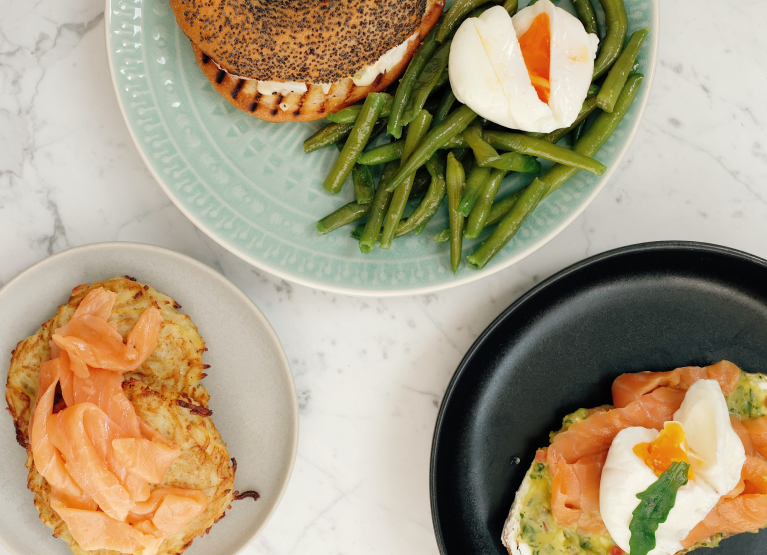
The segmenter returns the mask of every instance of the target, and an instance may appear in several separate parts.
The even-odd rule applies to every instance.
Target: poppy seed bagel
[[[236,108],[267,121],[282,122],[315,120],[361,100],[370,93],[384,90],[403,73],[420,43],[438,20],[444,6],[443,0],[169,0],[178,24],[191,41],[196,60],[215,89]],[[385,53],[407,42],[402,58],[368,84],[355,84],[352,78],[359,71],[376,63]],[[264,94],[258,92],[259,82],[306,83],[306,91]]]

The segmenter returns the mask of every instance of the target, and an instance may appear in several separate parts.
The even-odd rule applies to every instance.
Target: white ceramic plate
[[[446,201],[421,235],[414,234],[395,240],[391,250],[376,249],[368,255],[360,254],[358,242],[349,237],[350,226],[321,237],[314,228],[316,221],[354,199],[350,182],[338,196],[326,193],[321,185],[339,153],[333,147],[304,155],[301,143],[327,121],[277,124],[264,122],[234,108],[214,90],[196,63],[189,40],[180,30],[167,0],[106,0],[106,45],[115,92],[129,131],[146,164],[169,197],[194,224],[227,249],[257,267],[288,280],[325,290],[349,294],[379,296],[429,293],[470,282],[510,266],[544,245],[571,223],[597,195],[618,166],[636,133],[651,90],[659,43],[659,0],[625,0],[630,32],[649,26],[652,30],[637,60],[646,80],[621,124],[595,157],[609,168],[602,177],[580,172],[545,200],[511,240],[482,271],[468,268],[465,259],[489,233],[463,243],[464,261],[455,276],[450,270],[448,244],[437,245],[432,238],[447,225]],[[498,195],[499,199],[530,182],[534,176],[517,174],[506,179]],[[557,5],[572,11],[571,0],[563,0]],[[597,14],[604,30],[603,12],[596,1]]]
[[[292,374],[279,340],[266,318],[247,296],[222,276],[205,265],[181,254],[154,246],[130,243],[98,243],[64,251],[39,262],[21,273],[0,289],[0,359],[4,361],[2,383],[6,381],[11,352],[18,342],[32,334],[66,302],[76,285],[128,274],[177,300],[196,324],[209,349],[204,358],[211,367],[203,383],[209,389],[214,420],[238,466],[235,485],[238,490],[256,489],[262,497],[256,502],[248,499],[235,502],[224,518],[203,538],[197,538],[185,555],[232,555],[242,550],[264,527],[275,510],[289,481],[296,453],[298,428],[298,410]],[[33,502],[33,495],[27,488],[26,452],[16,442],[12,419],[3,411],[0,424],[0,541],[14,555],[64,555],[71,552],[64,542],[52,537],[51,530],[42,523]]]

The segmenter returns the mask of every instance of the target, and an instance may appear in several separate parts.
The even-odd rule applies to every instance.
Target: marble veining
[[[248,555],[387,553],[437,554],[429,508],[428,469],[433,428],[441,398],[457,364],[481,331],[513,300],[546,277],[572,263],[605,250],[642,241],[682,239],[719,243],[767,258],[767,107],[765,89],[767,81],[767,37],[762,31],[767,5],[757,0],[725,3],[709,0],[661,2],[660,57],[651,98],[638,135],[615,175],[582,215],[550,243],[517,265],[477,282],[433,295],[384,299],[344,297],[292,284],[250,267],[209,240],[172,205],[145,168],[129,136],[112,91],[104,45],[103,1],[95,0],[0,0],[0,284],[47,255],[80,244],[111,240],[140,241],[175,249],[209,264],[243,289],[262,309],[281,338],[294,372],[301,410],[300,446],[293,477],[282,503],[266,530],[243,552]]]

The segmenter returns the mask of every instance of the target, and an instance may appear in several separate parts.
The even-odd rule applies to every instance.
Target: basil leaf
[[[675,462],[645,491],[636,495],[642,501],[633,512],[633,517],[629,527],[631,532],[630,543],[630,555],[646,555],[657,546],[655,534],[660,524],[665,522],[675,503],[678,489],[688,483],[688,477],[689,464],[684,462]]]

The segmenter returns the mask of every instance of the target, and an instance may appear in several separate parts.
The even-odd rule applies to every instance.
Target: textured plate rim
[[[293,416],[293,423],[290,462],[281,484],[273,506],[260,525],[252,528],[252,535],[239,550],[231,555],[236,555],[247,549],[270,521],[280,504],[291,479],[297,455],[299,435],[299,413],[294,380],[289,361],[280,340],[271,324],[264,314],[250,298],[227,278],[200,261],[172,250],[148,244],[135,242],[101,242],[82,245],[58,252],[35,263],[18,273],[0,288],[0,300],[5,293],[28,275],[48,265],[57,263],[58,259],[88,251],[96,251],[100,249],[120,249],[125,247],[142,249],[162,256],[175,258],[216,280],[229,290],[263,323],[268,334],[279,352],[282,364],[280,365],[284,373],[291,392],[290,400]],[[0,543],[9,553],[15,553],[2,536]]]
[[[463,277],[435,285],[391,290],[359,289],[322,284],[281,270],[255,258],[235,245],[229,244],[209,230],[202,220],[182,205],[152,165],[134,133],[121,99],[118,89],[110,44],[110,32],[112,16],[110,6],[113,0],[105,0],[105,47],[114,94],[125,124],[136,149],[149,172],[178,210],[207,236],[229,252],[255,267],[284,280],[315,289],[343,295],[365,297],[393,297],[430,294],[467,284],[501,271],[515,264],[543,247],[556,237],[578,217],[582,214],[606,185],[621,163],[639,130],[653,85],[659,51],[660,27],[660,0],[650,0],[653,10],[653,18],[648,70],[645,74],[644,94],[635,125],[629,132],[625,142],[618,154],[616,163],[607,169],[600,182],[578,207],[553,229],[538,243],[533,244],[515,255],[488,269],[475,270]]]
[[[488,337],[506,320],[533,298],[544,292],[550,287],[570,278],[574,274],[592,266],[623,256],[661,251],[679,251],[704,254],[708,253],[728,256],[760,266],[767,270],[767,260],[740,250],[711,243],[688,241],[655,241],[635,244],[611,250],[588,258],[572,265],[552,275],[525,293],[511,304],[487,326],[470,348],[460,362],[447,387],[440,406],[433,436],[430,459],[429,476],[430,505],[432,516],[432,523],[440,555],[450,555],[444,541],[437,503],[436,473],[437,453],[447,408],[457,388],[457,384],[476,353],[482,349]]]

